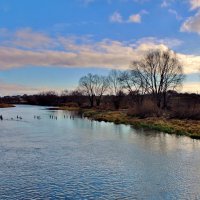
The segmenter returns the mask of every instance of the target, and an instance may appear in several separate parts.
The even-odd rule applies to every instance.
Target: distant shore
[[[0,108],[8,108],[15,107],[15,105],[11,104],[0,104]]]
[[[83,109],[76,107],[68,107],[64,106],[64,107],[53,108],[55,109],[62,110],[74,111],[78,111],[81,113],[86,117],[93,120],[99,121],[112,122],[116,124],[121,124],[132,125],[137,128],[141,128],[154,130],[163,132],[171,134],[182,135],[188,136],[194,139],[200,139],[200,120],[187,120],[173,119],[169,119],[162,117],[161,118],[157,117],[141,118],[128,116],[125,110],[116,111],[112,111],[93,109]]]

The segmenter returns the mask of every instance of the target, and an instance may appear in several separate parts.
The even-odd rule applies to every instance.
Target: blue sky
[[[200,63],[200,0],[58,0],[0,0],[0,95],[28,93],[35,93],[44,90],[54,90],[61,91],[67,88],[72,89],[76,87],[80,77],[90,72],[106,75],[110,69],[128,69],[132,60],[138,59],[149,50],[153,48],[163,49],[170,48],[176,52],[184,66],[184,70],[187,75],[184,91],[195,92],[199,91],[200,85],[199,73]]]

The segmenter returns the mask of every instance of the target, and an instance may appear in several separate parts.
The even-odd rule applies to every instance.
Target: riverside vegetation
[[[112,122],[116,124],[121,124],[132,125],[136,128],[140,128],[149,129],[155,130],[171,134],[181,135],[185,135],[190,137],[194,139],[200,139],[200,120],[180,119],[176,118],[158,117],[141,117],[137,115],[132,115],[129,111],[125,109],[116,111],[96,109],[86,109],[82,108],[65,106],[62,106],[57,109],[72,111],[77,111],[84,115],[83,116],[88,118],[92,120],[108,122]]]

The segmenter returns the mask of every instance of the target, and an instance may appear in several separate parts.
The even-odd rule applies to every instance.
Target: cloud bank
[[[106,39],[96,42],[88,37],[60,37],[62,36],[52,37],[40,32],[34,32],[30,29],[23,29],[12,33],[5,34],[4,40],[0,41],[0,70],[5,70],[13,68],[32,66],[55,67],[94,67],[116,69],[128,69],[132,61],[140,59],[146,52],[152,49],[166,49],[175,45],[181,45],[180,41],[176,39],[167,39],[159,40],[155,38],[144,38],[136,42],[124,42]],[[183,64],[185,73],[197,73],[200,67],[200,56],[183,54],[177,53],[177,55]],[[1,35],[3,38],[3,34],[1,30]]]

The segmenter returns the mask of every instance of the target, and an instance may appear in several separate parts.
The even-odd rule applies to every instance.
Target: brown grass
[[[0,104],[0,108],[5,108],[16,107],[14,105],[10,104]]]
[[[158,130],[158,131],[165,132],[171,134],[184,135],[189,136],[195,138],[200,137],[200,121],[198,120],[186,120],[170,119],[155,117],[141,118],[128,116],[126,113],[119,111],[109,111],[89,110],[84,110],[83,112],[85,116],[91,119],[99,121],[113,122],[117,124],[128,124],[132,125],[136,127],[141,127],[149,129]]]
[[[183,106],[177,105],[171,110],[170,115],[171,118],[185,119],[200,120],[200,104],[192,104],[191,102],[191,104]]]
[[[153,117],[158,117],[162,115],[162,110],[158,108],[156,104],[154,104],[156,103],[150,100],[144,100],[142,104],[136,104],[131,108],[129,109],[128,114],[129,116],[142,118]]]
[[[84,114],[84,116],[89,118],[92,120],[110,122],[112,122],[116,124],[127,124],[135,126],[135,127],[155,130],[171,134],[184,135],[197,139],[198,138],[200,138],[200,120],[172,119],[167,118],[163,117],[149,117],[143,118],[131,116],[132,115],[127,114],[127,110],[113,111],[108,111],[96,109],[78,109],[80,111]],[[72,108],[68,107],[62,107],[59,109],[72,110]],[[74,108],[74,110],[77,110],[77,108]]]

